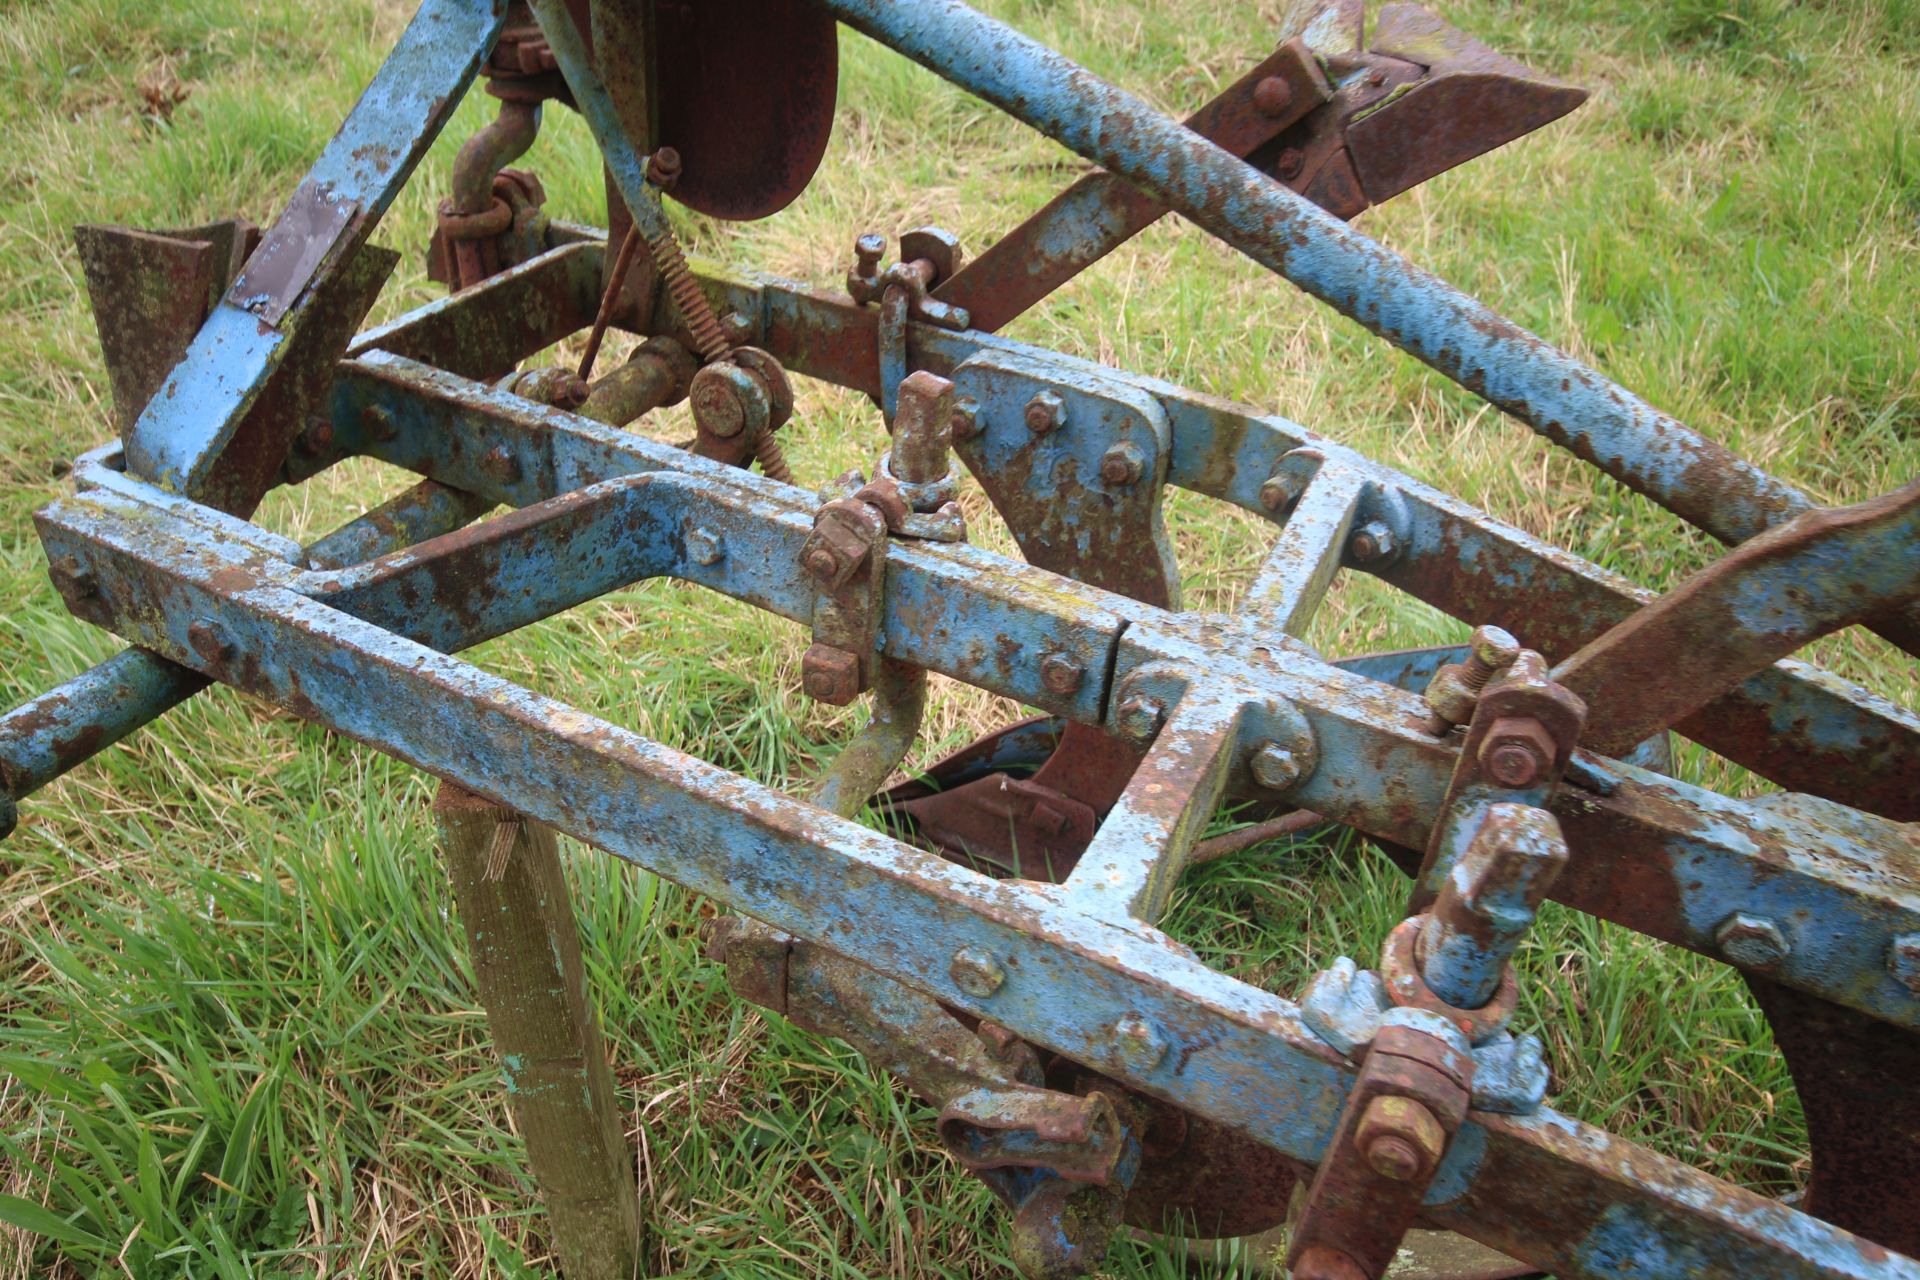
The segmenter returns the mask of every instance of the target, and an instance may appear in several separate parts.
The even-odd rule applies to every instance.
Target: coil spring
[[[708,300],[691,273],[684,256],[675,240],[669,235],[645,237],[656,267],[667,286],[670,295],[686,323],[704,363],[722,357],[730,348],[719,322]]]

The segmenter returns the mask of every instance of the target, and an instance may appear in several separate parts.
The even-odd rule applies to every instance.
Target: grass
[[[0,1276],[546,1275],[545,1228],[505,1106],[426,818],[431,783],[413,770],[218,689],[36,796],[0,857],[0,1193]],[[1861,500],[1920,472],[1916,247],[1920,249],[1920,4],[1767,0],[1462,0],[1447,15],[1503,50],[1596,90],[1575,117],[1365,215],[1367,230],[1824,501]],[[106,388],[66,228],[81,220],[164,226],[275,212],[408,15],[400,0],[292,7],[231,0],[11,0],[0,9],[0,304],[0,668],[0,702],[11,704],[111,653],[114,641],[69,619],[46,581],[29,514],[63,489],[63,460],[110,434]],[[1005,1228],[988,1197],[937,1153],[928,1113],[840,1045],[813,1040],[731,1001],[697,938],[708,904],[587,850],[568,850],[588,969],[638,1151],[655,1272],[687,1275],[957,1277],[1003,1273]],[[1714,554],[1707,541],[1185,226],[1169,220],[1017,324],[1014,335],[1263,405],[1325,430],[1649,586],[1666,585]],[[1521,956],[1526,1023],[1549,1038],[1560,1108],[1770,1193],[1805,1183],[1805,1127],[1766,1029],[1731,972],[1567,912],[1551,911]],[[482,664],[770,784],[803,786],[858,720],[798,697],[799,629],[669,584],[649,584],[485,647]],[[819,180],[792,210],[751,226],[685,223],[696,251],[821,283],[839,278],[855,232],[938,220],[982,246],[1073,175],[1078,162],[898,58],[848,37],[835,141]],[[1351,840],[1263,847],[1190,874],[1168,924],[1212,962],[1249,981],[1288,991],[1337,953],[1374,956],[1405,889],[1384,859]],[[1279,4],[1238,0],[1119,6],[1092,0],[998,0],[987,7],[1172,110],[1192,107],[1262,51]],[[1257,566],[1263,525],[1182,494],[1170,506],[1191,608],[1229,609]],[[1311,639],[1339,653],[1457,638],[1465,626],[1355,578],[1338,583]],[[806,385],[788,451],[807,477],[869,460],[880,435],[864,400]],[[417,257],[455,145],[485,117],[470,101],[379,233],[408,256],[381,318],[435,296]],[[345,467],[270,502],[263,520],[311,536],[400,484],[372,464]],[[580,124],[556,110],[534,157],[557,214],[597,221],[598,170]],[[1815,646],[1823,662],[1914,706],[1914,667],[1876,639],[1850,633]],[[920,760],[952,748],[1014,709],[942,681]],[[1188,1274],[1176,1251],[1129,1242],[1111,1260],[1116,1277]],[[1691,748],[1685,776],[1742,792],[1760,784]]]

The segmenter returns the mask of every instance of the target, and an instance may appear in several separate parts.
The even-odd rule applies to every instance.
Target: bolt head
[[[886,249],[886,238],[880,234],[869,232],[857,237],[855,249],[856,258],[863,268],[871,268],[878,263]]]
[[[1138,693],[1124,697],[1117,708],[1116,725],[1123,734],[1139,744],[1151,739],[1159,730],[1164,719],[1164,706],[1158,699]]]
[[[980,406],[976,398],[969,396],[963,396],[955,399],[951,420],[951,437],[956,442],[975,438],[980,432],[981,428],[978,418]]]
[[[1249,769],[1258,786],[1272,790],[1283,790],[1296,784],[1306,773],[1306,763],[1297,752],[1275,741],[1268,741],[1261,744],[1249,757]]]
[[[1042,391],[1034,396],[1026,407],[1024,416],[1027,428],[1037,436],[1057,429],[1064,424],[1066,415],[1062,397],[1051,391]]]
[[[1284,78],[1277,76],[1267,76],[1258,81],[1252,90],[1252,102],[1256,111],[1272,119],[1285,113],[1292,104],[1293,96],[1292,88]]]
[[[1469,640],[1469,649],[1473,658],[1484,665],[1491,673],[1503,670],[1511,665],[1519,655],[1521,647],[1516,638],[1502,628],[1488,625],[1474,627]]]
[[[697,427],[704,433],[723,438],[738,436],[744,431],[760,431],[770,418],[771,406],[766,387],[747,370],[731,364],[713,364],[702,368],[694,377],[689,389],[689,400]]]
[[[361,418],[365,429],[374,440],[383,442],[392,440],[397,434],[397,428],[390,410],[384,406],[374,405],[362,411]]]
[[[802,688],[809,698],[831,705],[842,706],[850,704],[860,693],[859,661],[854,653],[832,646],[815,643],[804,654],[802,668]]]
[[[1733,963],[1746,967],[1762,968],[1777,964],[1789,954],[1790,945],[1777,923],[1768,917],[1736,911],[1718,926],[1715,937],[1722,954]]]
[[[189,645],[195,653],[208,663],[217,665],[225,662],[232,656],[233,648],[218,624],[208,619],[197,619],[188,626],[187,637]]]
[[[64,599],[71,601],[80,601],[92,598],[99,591],[96,576],[75,556],[65,555],[49,563],[48,576],[55,588]]]
[[[1121,442],[1109,448],[1103,456],[1100,465],[1100,476],[1107,485],[1118,487],[1130,486],[1138,481],[1144,472],[1145,459],[1141,449],[1129,442]]]
[[[1398,1181],[1413,1181],[1427,1177],[1444,1154],[1446,1134],[1429,1109],[1416,1099],[1381,1094],[1369,1102],[1354,1133],[1355,1143],[1372,1168],[1383,1177]]]
[[[1085,665],[1064,652],[1054,652],[1046,655],[1041,662],[1041,675],[1043,683],[1049,691],[1063,697],[1073,696],[1081,687],[1086,673]]]
[[[490,477],[503,484],[511,484],[520,480],[521,470],[518,459],[504,446],[497,446],[486,453],[482,459],[482,470]]]
[[[1304,166],[1304,154],[1300,149],[1289,147],[1282,151],[1278,159],[1277,168],[1278,175],[1284,180],[1292,180],[1300,174]]]
[[[1920,998],[1920,933],[1908,933],[1897,936],[1891,944],[1888,957],[1888,967],[1890,974],[1916,996]]]
[[[682,171],[682,159],[675,148],[662,146],[648,158],[646,166],[646,177],[649,182],[663,190],[671,188],[677,181]]]
[[[1546,776],[1558,754],[1557,745],[1542,723],[1533,717],[1504,717],[1494,721],[1480,745],[1478,759],[1482,769],[1491,780],[1503,787],[1521,789],[1534,786]]]
[[[1281,515],[1289,512],[1298,501],[1305,488],[1305,482],[1302,477],[1290,471],[1277,471],[1264,482],[1259,491],[1259,500],[1263,508],[1272,514]]]
[[[1350,541],[1349,548],[1353,559],[1360,564],[1383,562],[1392,558],[1398,552],[1398,546],[1390,528],[1381,521],[1370,521],[1354,532]]]
[[[1006,981],[1005,969],[994,956],[980,947],[967,946],[955,952],[949,965],[949,976],[964,993],[983,1000],[996,993]]]
[[[1137,1073],[1145,1073],[1158,1066],[1168,1053],[1167,1040],[1154,1025],[1140,1015],[1129,1013],[1122,1016],[1114,1025],[1111,1035],[1111,1041],[1115,1054],[1125,1067]]]
[[[705,527],[696,527],[686,534],[686,550],[690,559],[698,565],[710,566],[719,562],[724,554],[722,541],[719,535]]]

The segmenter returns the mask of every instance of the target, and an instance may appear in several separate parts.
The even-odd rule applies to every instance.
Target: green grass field
[[[431,836],[430,778],[261,705],[216,689],[35,797],[0,854],[0,1193],[0,1276],[529,1276],[549,1273],[545,1229],[499,1082]],[[1439,7],[1499,49],[1595,90],[1574,117],[1364,216],[1368,231],[1752,459],[1831,502],[1862,500],[1920,472],[1920,5],[1911,0],[1465,0]],[[248,0],[0,0],[0,601],[0,702],[10,705],[112,653],[117,642],[69,618],[48,583],[29,513],[65,490],[63,461],[111,435],[106,386],[67,228],[81,220],[178,227],[238,213],[270,220],[411,12],[405,0],[291,6]],[[814,1040],[733,1001],[698,939],[708,904],[587,849],[568,849],[589,972],[637,1149],[655,1274],[944,1278],[1005,1273],[1004,1224],[988,1195],[940,1155],[927,1111],[840,1045]],[[1711,558],[1710,543],[1175,219],[1167,220],[1017,325],[1013,335],[1271,408],[1347,441],[1656,588]],[[1524,1022],[1548,1038],[1560,1108],[1772,1194],[1805,1181],[1804,1130],[1789,1080],[1733,972],[1556,909],[1522,953]],[[480,650],[482,665],[771,785],[800,789],[860,721],[798,695],[799,628],[663,581],[625,592]],[[684,224],[696,252],[822,283],[840,278],[856,233],[940,221],[980,247],[1073,176],[1078,162],[916,68],[846,36],[836,137],[822,173],[798,205],[759,225]],[[1227,972],[1284,992],[1338,953],[1370,958],[1401,909],[1405,885],[1383,857],[1351,841],[1262,847],[1191,873],[1169,926]],[[987,8],[1174,111],[1195,106],[1268,49],[1278,0],[994,0]],[[1251,577],[1270,526],[1182,494],[1170,503],[1191,608],[1229,609]],[[1354,577],[1338,584],[1310,639],[1331,653],[1458,639],[1466,627]],[[808,385],[787,436],[797,470],[815,480],[873,457],[883,434],[863,399]],[[381,319],[435,296],[419,258],[454,148],[486,115],[469,101],[377,237],[407,254]],[[263,523],[311,537],[402,483],[369,463],[344,467],[268,503]],[[557,215],[598,222],[599,170],[580,122],[555,110],[533,155]],[[1913,662],[1853,631],[1817,646],[1820,659],[1911,707],[1920,697]],[[950,750],[1016,709],[942,680],[917,764]],[[1176,1250],[1128,1242],[1111,1260],[1118,1277],[1192,1274]],[[1747,792],[1756,782],[1691,748],[1680,759],[1687,778]],[[1008,548],[972,493],[977,537]]]

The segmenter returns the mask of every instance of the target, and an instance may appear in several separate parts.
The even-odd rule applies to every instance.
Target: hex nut
[[[984,1000],[996,993],[1006,981],[1005,969],[994,956],[979,947],[967,946],[955,952],[949,965],[949,977],[965,994]]]
[[[1397,1181],[1415,1181],[1425,1178],[1437,1166],[1445,1150],[1446,1134],[1427,1107],[1415,1099],[1381,1094],[1370,1101],[1354,1132],[1355,1144],[1376,1174]]]
[[[1085,665],[1064,652],[1056,651],[1047,654],[1042,660],[1041,671],[1042,682],[1050,692],[1063,697],[1069,697],[1078,692],[1083,683],[1086,672]]]
[[[1122,734],[1138,743],[1145,743],[1159,731],[1164,718],[1164,706],[1160,701],[1150,696],[1134,693],[1122,699],[1117,709],[1116,724]]]
[[[1790,944],[1780,928],[1771,918],[1736,911],[1718,926],[1715,936],[1717,945],[1726,958],[1737,965],[1755,968],[1764,968],[1777,964],[1789,954]]]
[[[710,566],[717,563],[722,559],[724,552],[722,541],[718,534],[704,527],[696,527],[686,534],[686,549],[688,557],[697,565]]]
[[[1478,762],[1488,777],[1501,786],[1516,789],[1534,786],[1547,774],[1558,755],[1557,745],[1542,723],[1534,717],[1503,717],[1494,721],[1479,747]]]
[[[1111,446],[1101,458],[1100,473],[1103,482],[1110,486],[1119,487],[1131,486],[1142,477],[1145,467],[1145,459],[1141,450],[1133,443],[1124,441]]]
[[[1349,550],[1354,561],[1363,564],[1387,561],[1394,557],[1399,549],[1391,529],[1382,521],[1369,521],[1353,533],[1349,545]]]
[[[850,704],[860,693],[860,675],[858,657],[849,651],[832,646],[816,643],[810,646],[803,657],[802,670],[802,688],[809,698],[831,705],[842,706]]]
[[[1135,1072],[1144,1073],[1154,1069],[1166,1056],[1169,1047],[1165,1038],[1152,1023],[1134,1012],[1121,1016],[1112,1029],[1111,1040],[1116,1056],[1129,1069]]]
[[[1029,430],[1036,435],[1042,435],[1060,428],[1066,422],[1066,413],[1063,400],[1056,392],[1042,391],[1032,397],[1025,408],[1024,419]]]
[[[1894,938],[1888,954],[1888,969],[1891,976],[1908,988],[1915,996],[1920,997],[1920,933],[1906,933]]]
[[[1284,790],[1298,782],[1307,773],[1307,763],[1300,754],[1276,741],[1270,740],[1261,744],[1249,757],[1248,767],[1257,785],[1272,790]]]

